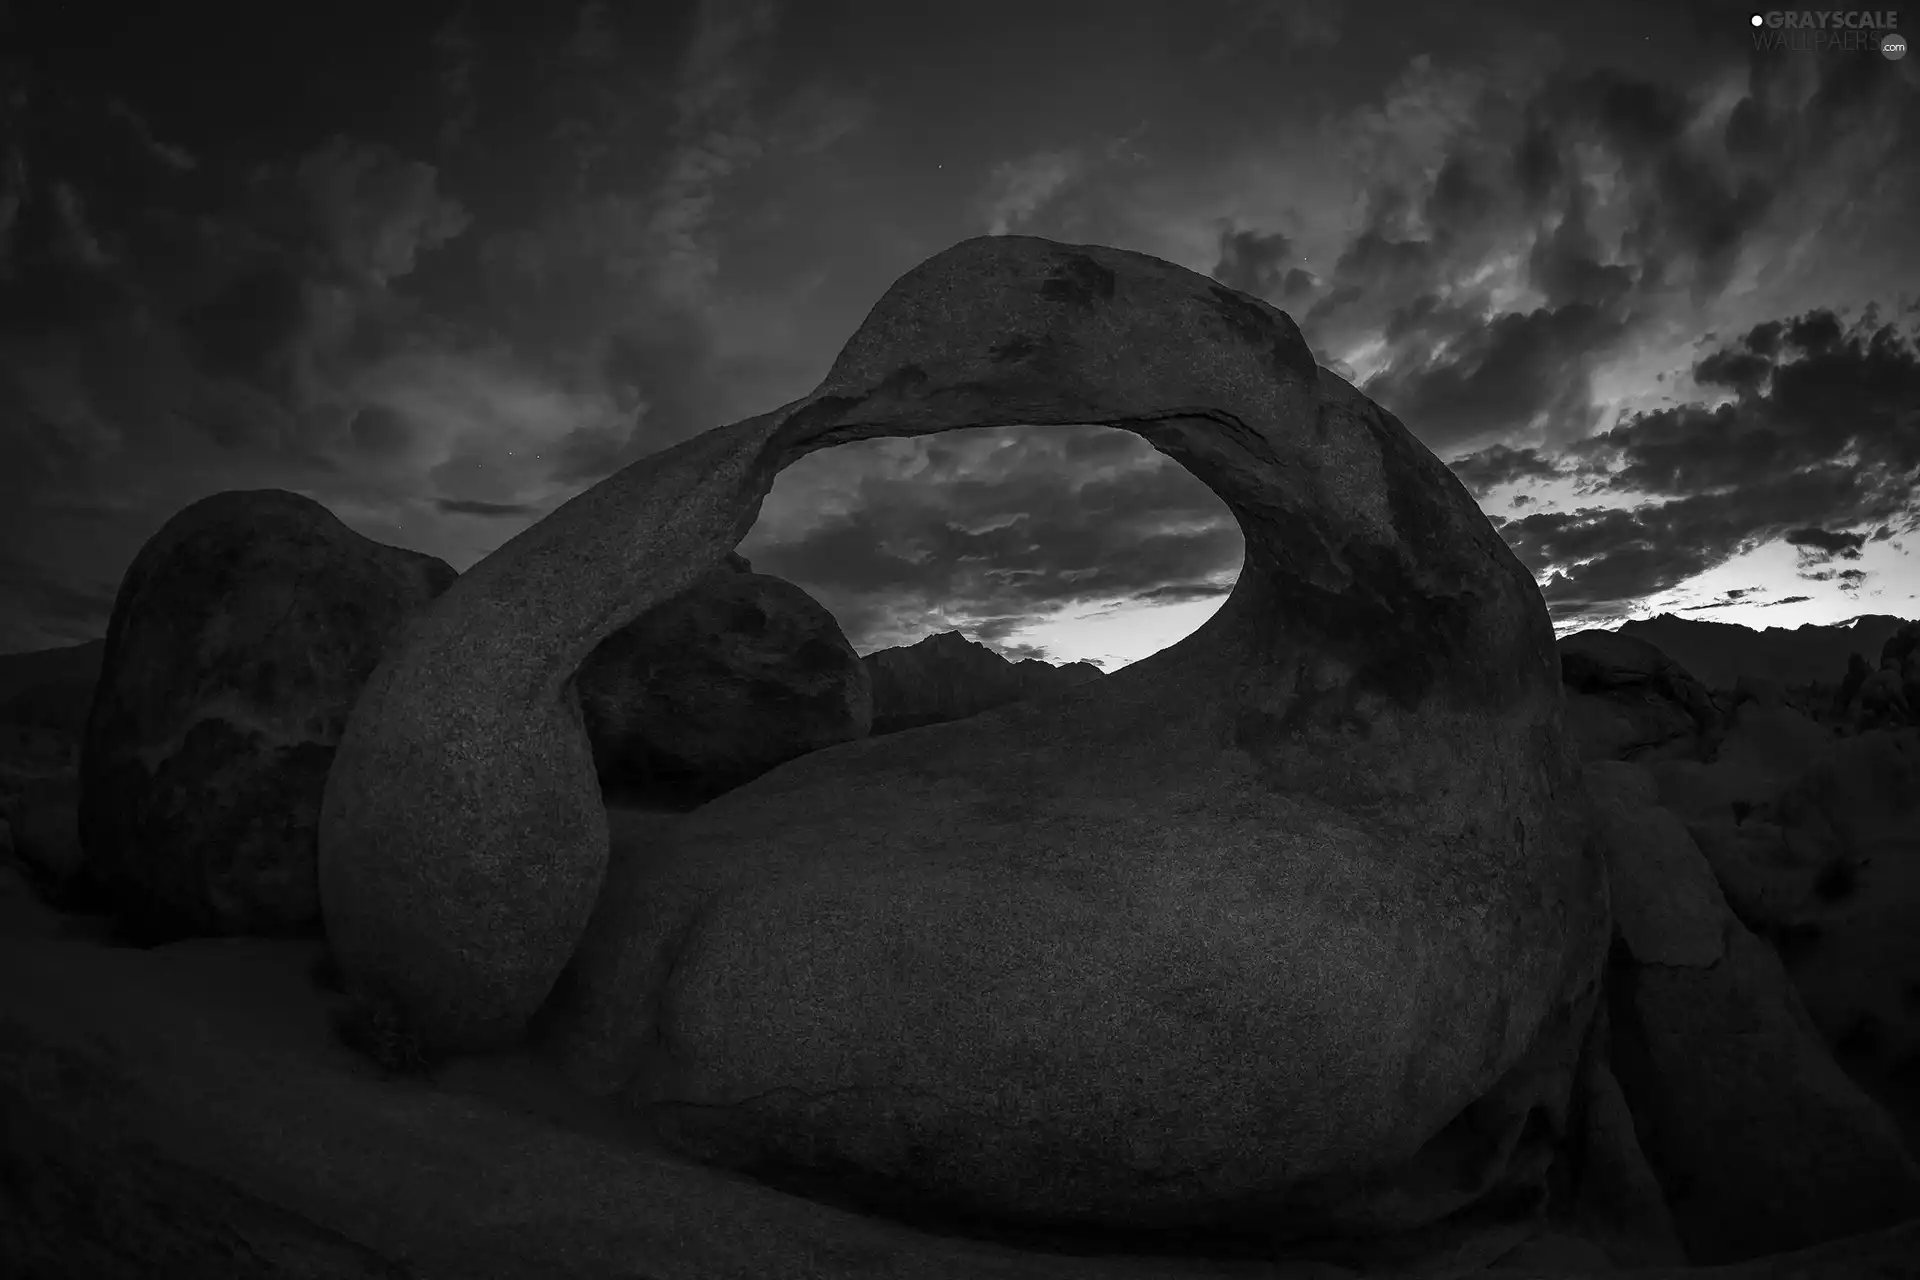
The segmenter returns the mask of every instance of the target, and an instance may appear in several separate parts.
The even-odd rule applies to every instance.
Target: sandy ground
[[[360,1077],[380,1079],[377,1068],[336,1041],[330,1020],[345,998],[314,983],[311,972],[324,951],[322,942],[229,938],[195,939],[144,950],[142,965],[170,987],[196,989],[208,1010],[248,1023],[257,1042]],[[663,1151],[649,1127],[613,1104],[588,1097],[567,1085],[556,1066],[532,1048],[521,1048],[453,1059],[431,1074],[430,1086],[446,1094],[484,1099],[517,1113],[538,1117],[586,1136],[612,1138],[653,1151]],[[52,938],[105,945],[106,922],[103,918],[65,915],[41,903],[15,866],[0,864],[0,936]],[[639,856],[679,815],[645,810],[614,810],[609,813],[616,856]]]

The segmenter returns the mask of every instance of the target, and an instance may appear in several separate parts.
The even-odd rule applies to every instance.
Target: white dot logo
[[[1751,15],[1750,22],[1753,27],[1760,27],[1764,25],[1765,20],[1763,15],[1759,13],[1755,13]]]
[[[1881,51],[1888,60],[1898,60],[1903,57],[1907,50],[1906,43],[1903,37],[1896,33],[1888,33],[1881,42]]]

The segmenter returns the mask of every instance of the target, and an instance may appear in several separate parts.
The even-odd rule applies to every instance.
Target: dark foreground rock
[[[1655,646],[1634,637],[1601,629],[1571,634],[1558,642],[1562,676],[1566,686],[1567,727],[1584,761],[1622,760],[1647,763],[1670,758],[1701,758],[1712,753],[1720,717],[1708,688]]]
[[[596,646],[574,678],[603,793],[622,802],[691,807],[732,789],[797,756],[866,735],[873,717],[869,675],[831,614],[798,586],[777,577],[754,573],[743,559],[737,556],[677,598],[649,610]]]
[[[88,886],[132,934],[156,941],[196,935],[301,933],[319,926],[315,831],[322,787],[349,710],[393,633],[412,610],[450,585],[455,571],[434,557],[377,543],[351,530],[317,502],[291,492],[264,490],[221,493],[193,503],[172,517],[142,548],[123,578],[112,613],[82,749],[79,812]]]
[[[1824,737],[1795,714],[1744,707],[1719,757],[1711,763],[1670,762],[1656,768],[1662,803],[1682,818],[1714,871],[1733,911],[1746,926],[1772,943],[1822,1038],[1846,1072],[1895,1116],[1910,1148],[1920,1152],[1920,938],[1912,924],[1920,915],[1920,728],[1881,729],[1839,738]]]
[[[1597,837],[1609,854],[1617,942],[1608,978],[1613,1070],[1624,1091],[1644,1153],[1659,1178],[1688,1258],[1701,1263],[1736,1261],[1888,1226],[1920,1215],[1920,1174],[1892,1118],[1834,1063],[1774,952],[1732,916],[1708,863],[1679,817],[1657,803],[1657,783],[1645,770],[1620,762],[1589,766]]]
[[[1920,621],[1906,623],[1883,645],[1880,657],[1880,669],[1893,673],[1897,678],[1901,697],[1910,723],[1920,719]]]
[[[79,893],[84,861],[78,818],[79,783],[76,775],[68,772],[21,779],[0,802],[0,814],[10,825],[13,851],[38,891],[51,901],[66,902]]]
[[[328,1000],[306,977],[319,944],[257,939],[200,940],[151,950],[110,948],[62,935],[62,918],[10,900],[0,888],[0,1163],[0,1274],[19,1280],[362,1280],[1036,1280],[1352,1280],[1361,1272],[1327,1263],[1045,1254],[914,1230],[807,1201],[686,1161],[621,1128],[617,1110],[568,1096],[540,1061],[516,1053],[455,1061],[430,1080],[388,1080],[327,1037]],[[1792,1254],[1722,1268],[1614,1270],[1591,1264],[1593,1244],[1570,1224],[1542,1224],[1505,1248],[1490,1271],[1483,1256],[1392,1271],[1403,1279],[1481,1274],[1560,1280],[1889,1280],[1916,1275],[1920,1221]]]
[[[0,792],[5,790],[7,772],[41,773],[76,770],[78,765],[80,746],[100,667],[104,641],[97,640],[60,648],[0,656]]]
[[[1030,658],[1012,663],[984,645],[970,641],[957,631],[935,633],[912,645],[874,651],[863,659],[872,679],[874,702],[873,733],[877,735],[973,716],[994,708],[1082,685],[1103,675],[1099,667],[1085,662],[1057,665]]]

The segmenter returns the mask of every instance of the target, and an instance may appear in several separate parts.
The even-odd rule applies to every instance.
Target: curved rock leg
[[[322,812],[322,887],[329,928],[348,983],[384,983],[439,1044],[480,1048],[519,1032],[580,940],[607,867],[606,826],[566,681],[597,640],[712,568],[749,529],[777,471],[810,451],[856,440],[984,425],[1101,423],[1135,430],[1206,482],[1236,514],[1248,544],[1240,582],[1214,618],[1182,643],[1038,710],[1019,707],[804,756],[690,815],[660,858],[634,857],[605,894],[548,1024],[581,1078],[650,1108],[681,1148],[744,1168],[848,1174],[1002,1215],[1153,1224],[1284,1218],[1289,1230],[1415,1226],[1483,1195],[1565,1097],[1559,1045],[1576,1042],[1607,943],[1605,872],[1581,837],[1580,782],[1561,734],[1560,665],[1539,590],[1453,476],[1391,417],[1315,363],[1290,319],[1266,305],[1150,256],[1018,237],[965,241],[908,273],[885,294],[814,394],[638,462],[558,510],[462,577],[368,685],[343,739]],[[1495,1093],[1490,1133],[1466,1109]]]

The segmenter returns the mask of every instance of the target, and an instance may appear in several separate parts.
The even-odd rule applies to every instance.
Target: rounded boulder
[[[145,544],[126,572],[116,597],[81,751],[79,827],[89,885],[129,935],[154,943],[194,935],[306,935],[318,929],[317,823],[322,787],[346,718],[363,684],[406,616],[452,583],[455,571],[437,558],[377,543],[349,529],[319,503],[287,491],[222,492],[184,507]]]

